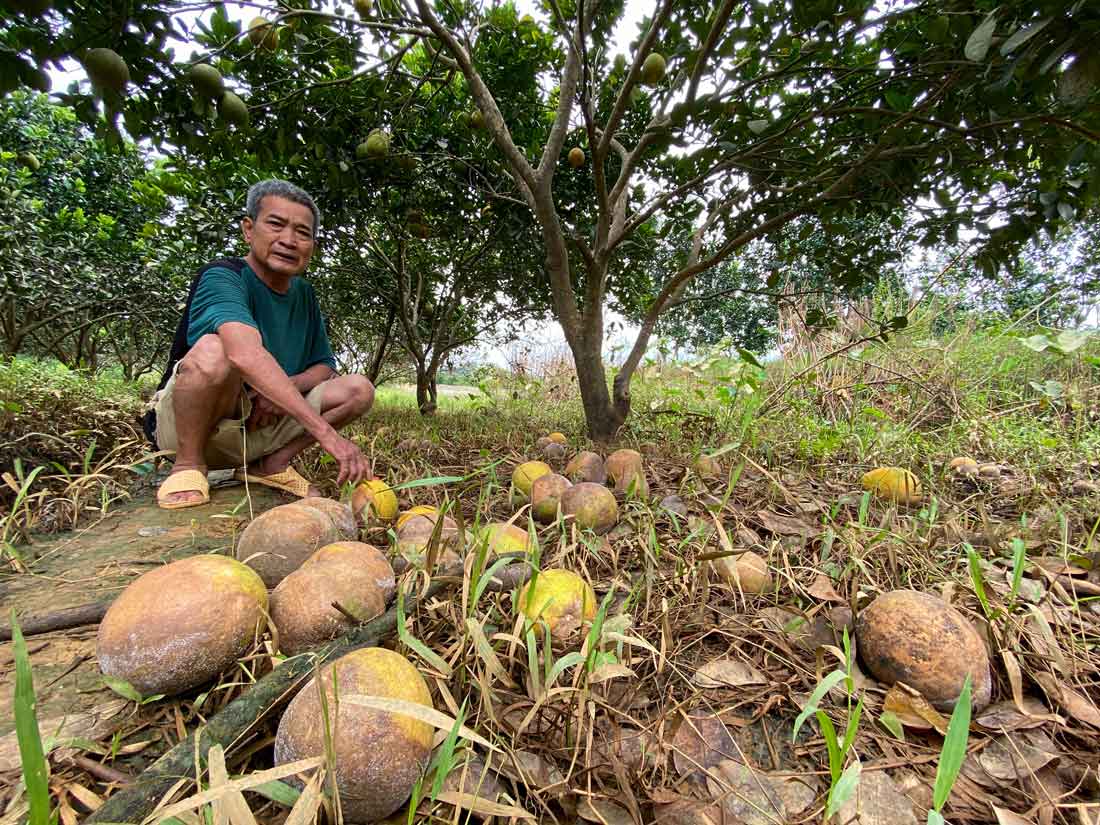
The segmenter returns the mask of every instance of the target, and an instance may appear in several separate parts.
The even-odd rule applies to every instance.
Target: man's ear
[[[254,221],[249,217],[247,216],[242,219],[241,224],[242,235],[243,235],[245,241],[250,244],[254,226]]]

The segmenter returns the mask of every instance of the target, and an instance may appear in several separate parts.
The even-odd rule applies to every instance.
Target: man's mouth
[[[289,254],[272,250],[271,256],[283,262],[293,264],[297,263],[297,257]]]

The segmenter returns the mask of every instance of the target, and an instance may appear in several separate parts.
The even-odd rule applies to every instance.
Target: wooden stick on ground
[[[205,771],[206,754],[212,746],[221,745],[227,753],[270,711],[293,694],[300,684],[312,676],[315,668],[358,648],[376,645],[396,629],[397,616],[395,607],[384,614],[315,651],[288,659],[209,719],[206,725],[193,732],[161,757],[131,783],[113,795],[87,819],[85,823],[140,823],[150,814],[164,795],[182,778],[196,779],[196,770]],[[462,580],[463,568],[458,565],[444,571],[431,583],[420,597],[407,603],[408,609]],[[499,575],[500,584],[489,589],[501,590],[522,582],[523,575],[505,575],[506,570]],[[527,571],[528,565],[518,565]]]
[[[36,614],[20,618],[20,626],[24,637],[87,625],[99,624],[111,603],[107,602],[95,602],[42,614]],[[11,626],[5,624],[0,626],[0,642],[12,640]]]

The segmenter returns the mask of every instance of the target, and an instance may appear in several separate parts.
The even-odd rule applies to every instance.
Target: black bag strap
[[[166,386],[174,371],[176,364],[185,357],[190,348],[187,341],[190,310],[197,289],[204,275],[213,268],[226,268],[240,275],[245,265],[243,258],[227,257],[210,262],[201,267],[191,283],[182,313],[175,332],[166,368],[156,390],[161,390]],[[146,411],[142,424],[145,435],[155,449],[157,449],[155,436],[156,424],[155,409]]]

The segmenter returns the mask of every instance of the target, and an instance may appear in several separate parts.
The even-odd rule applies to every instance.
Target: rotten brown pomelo
[[[531,496],[532,512],[534,519],[543,524],[549,524],[555,521],[558,516],[560,499],[562,494],[573,485],[565,476],[551,473],[537,478],[532,486]]]
[[[263,513],[251,522],[241,534],[236,550],[236,558],[255,570],[268,588],[273,588],[289,574],[300,567],[302,563],[320,547],[341,540],[340,532],[329,517],[317,509],[294,503],[273,508]]]
[[[608,482],[612,484],[616,493],[643,499],[648,497],[648,484],[644,468],[644,460],[640,453],[631,449],[620,449],[609,455],[605,463]]]
[[[567,465],[563,474],[574,484],[585,482],[603,484],[608,480],[604,461],[600,455],[590,451],[581,451]]]
[[[345,820],[351,823],[368,823],[391,815],[407,800],[428,763],[434,733],[432,726],[411,716],[373,709],[357,703],[357,697],[388,698],[433,707],[427,684],[417,669],[402,656],[385,648],[371,647],[350,652],[321,671],[321,688],[311,679],[291,701],[279,724],[274,749],[276,766],[326,754],[325,718],[320,697],[323,690],[332,723],[330,729],[335,779]]]
[[[293,503],[289,506],[308,507],[319,511],[328,516],[344,539],[354,539],[358,537],[358,529],[354,515],[349,505],[325,497],[307,497]]]
[[[572,517],[572,521],[582,530],[591,530],[598,534],[607,533],[618,521],[618,504],[613,494],[604,485],[588,482],[582,482],[566,489],[560,496],[561,515]]]
[[[295,655],[315,647],[346,632],[358,623],[364,622],[384,612],[387,601],[395,589],[395,580],[392,568],[382,552],[371,545],[354,541],[344,541],[322,547],[279,584],[271,594],[271,620],[278,632],[280,651],[288,655]]]
[[[145,573],[129,584],[108,610],[98,629],[97,654],[102,673],[126,681],[144,696],[181,693],[215,679],[244,655],[265,626],[268,601],[265,585],[255,571],[233,559],[219,555],[199,555],[179,560]]]
[[[859,653],[871,674],[886,685],[902,682],[918,691],[938,710],[952,711],[968,674],[972,680],[972,703],[977,710],[989,704],[992,684],[989,659],[985,645],[978,633],[961,613],[936,596],[913,590],[896,590],[882,594],[859,613],[856,622],[856,635]]]

